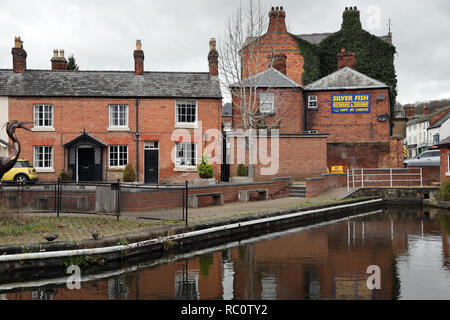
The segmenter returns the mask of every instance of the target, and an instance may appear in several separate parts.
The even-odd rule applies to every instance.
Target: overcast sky
[[[81,70],[134,70],[133,52],[136,39],[141,39],[145,56],[145,71],[208,71],[207,57],[210,37],[220,38],[226,21],[239,4],[239,0],[218,1],[206,0],[152,0],[102,1],[0,0],[0,68],[12,69],[11,50],[15,36],[21,36],[28,55],[27,69],[50,69],[53,49],[64,49],[67,56],[73,53]],[[399,102],[404,103],[450,97],[450,0],[413,1],[375,0],[370,1],[356,0],[347,1],[325,0],[307,1],[289,0],[261,1],[269,13],[270,6],[284,6],[289,31],[295,34],[339,31],[342,20],[342,12],[346,6],[359,6],[363,28],[376,35],[388,34],[388,19],[392,20],[393,44],[397,47],[396,68],[398,76]]]

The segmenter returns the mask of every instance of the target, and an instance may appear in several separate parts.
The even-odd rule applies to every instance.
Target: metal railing
[[[369,187],[384,187],[412,186],[412,185],[423,187],[423,175],[422,168],[397,168],[379,169],[360,168],[356,169],[347,169],[347,188],[349,192],[351,189]]]
[[[77,213],[97,213],[97,192],[99,188],[108,194],[106,202],[112,202],[109,211],[99,211],[113,215],[119,220],[123,211],[128,211],[127,204],[133,206],[136,198],[144,208],[137,211],[153,211],[149,219],[167,219],[164,201],[159,198],[163,194],[171,200],[175,199],[177,204],[171,212],[171,220],[184,221],[188,224],[188,196],[189,190],[187,181],[183,184],[145,185],[132,183],[116,182],[82,182],[64,181],[59,179],[52,181],[40,181],[33,183],[0,183],[0,205],[11,209],[33,213],[54,213],[58,218],[62,212]],[[144,209],[148,205],[149,209]]]

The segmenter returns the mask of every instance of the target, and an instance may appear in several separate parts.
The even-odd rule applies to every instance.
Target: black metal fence
[[[126,216],[149,219],[183,221],[188,222],[188,186],[187,182],[183,185],[147,185],[131,183],[115,182],[70,182],[59,180],[55,181],[40,181],[32,184],[12,183],[0,183],[0,206],[25,212],[52,213],[59,217],[61,213],[92,213],[114,215],[118,220],[122,216]]]

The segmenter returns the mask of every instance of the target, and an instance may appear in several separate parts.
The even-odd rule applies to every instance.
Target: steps
[[[291,186],[288,187],[289,196],[292,197],[296,197],[305,198],[306,196],[306,182],[300,181],[296,181],[298,182],[293,182]]]

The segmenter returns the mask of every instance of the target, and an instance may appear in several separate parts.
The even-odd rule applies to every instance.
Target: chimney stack
[[[281,53],[277,54],[271,55],[268,56],[269,62],[269,67],[271,67],[286,75],[286,63],[287,57],[285,54]]]
[[[338,53],[338,70],[342,69],[340,68],[348,67],[350,68],[355,69],[356,61],[355,54],[351,52],[346,52],[346,49],[342,48],[340,53]]]
[[[54,48],[53,52],[53,56],[51,60],[52,71],[59,70],[67,70],[67,61],[65,58],[63,49],[58,50]]]
[[[15,37],[15,43],[13,49],[12,47],[11,53],[13,57],[13,72],[16,73],[22,73],[25,69],[26,71],[26,62],[27,54],[25,50],[23,48],[23,42],[20,37]]]
[[[424,106],[423,109],[423,115],[429,115],[431,112],[428,106]]]
[[[142,45],[141,40],[136,40],[136,50],[134,51],[135,71],[135,75],[143,75],[144,71],[144,53],[142,50]]]
[[[410,106],[406,107],[405,105],[404,109],[405,113],[405,117],[409,119],[415,117],[414,107]]]
[[[272,7],[270,12],[269,15],[269,25],[268,32],[271,33],[280,33],[287,32],[287,30],[285,22],[285,16],[286,16],[285,12],[282,7]]]
[[[209,69],[210,76],[214,76],[217,77],[218,75],[218,53],[216,49],[216,42],[215,38],[211,38],[209,43],[210,47],[210,50],[208,55]]]

